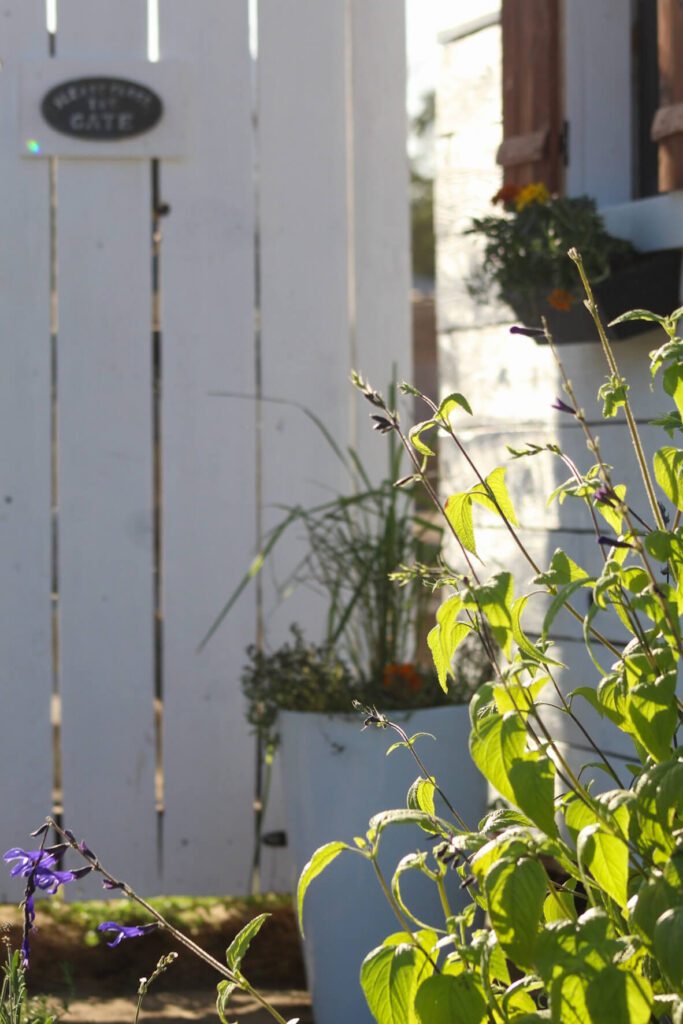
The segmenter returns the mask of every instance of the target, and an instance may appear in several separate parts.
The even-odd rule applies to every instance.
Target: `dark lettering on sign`
[[[132,81],[110,77],[87,77],[64,82],[52,88],[45,96],[42,102],[42,114],[51,127],[64,134],[86,140],[114,141],[138,135],[150,130],[159,122],[163,112],[163,105],[159,96],[146,86]]]

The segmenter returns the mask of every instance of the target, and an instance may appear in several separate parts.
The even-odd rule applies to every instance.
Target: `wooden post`
[[[683,63],[680,58],[683,47],[683,4],[678,0],[658,0],[658,52],[660,79],[660,106],[653,122],[652,136],[659,145],[659,191],[663,192],[683,188]]]

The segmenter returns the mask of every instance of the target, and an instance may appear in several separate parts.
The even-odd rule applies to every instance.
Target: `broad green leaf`
[[[620,907],[625,908],[628,897],[628,846],[622,839],[605,831],[599,824],[592,824],[583,828],[577,839],[577,848],[580,862],[591,874],[600,887],[606,891],[617,903]]]
[[[355,849],[342,841],[334,841],[324,845],[316,850],[305,866],[299,879],[297,890],[297,910],[300,930],[304,935],[303,924],[303,905],[305,896],[310,883],[328,867],[343,850],[351,850]]]
[[[418,985],[426,970],[431,974],[431,967],[420,952],[413,946],[404,944],[396,946],[381,946],[372,951],[363,961],[360,972],[360,982],[369,1007],[378,1024],[417,1024],[414,1003]]]
[[[661,316],[648,310],[636,309],[627,312],[610,321],[609,326],[613,326],[632,321],[636,321],[653,322],[658,324],[663,327],[667,318]]]
[[[626,404],[629,387],[626,379],[616,374],[612,374],[600,388],[598,392],[598,398],[603,401],[603,414],[604,418],[613,418],[617,413],[618,409]]]
[[[547,675],[522,683],[515,681],[494,684],[494,697],[497,709],[502,714],[511,711],[527,714],[536,697],[551,681]]]
[[[435,803],[434,799],[436,787],[433,778],[427,779],[419,776],[413,783],[408,791],[407,800],[408,809],[419,810],[430,815],[435,814]]]
[[[224,980],[218,983],[217,988],[216,1010],[221,1024],[231,1024],[227,1019],[228,1002],[232,993],[237,987],[235,983]]]
[[[634,734],[656,761],[667,761],[672,755],[672,742],[678,723],[678,718],[675,699],[676,677],[672,674],[653,682],[636,684],[630,691],[627,700],[627,713],[630,719]]]
[[[434,975],[423,982],[418,990],[415,1002],[415,1007],[419,1024],[475,1024],[481,1024],[488,1019],[488,1009],[482,986],[478,978],[469,973],[462,973],[457,976],[446,974]]]
[[[449,496],[445,505],[445,513],[448,521],[465,549],[476,555],[476,547],[473,527],[472,506],[472,496],[468,493],[460,493]]]
[[[672,440],[676,431],[683,432],[683,421],[679,412],[673,409],[672,411],[662,416],[649,421],[649,425],[660,426],[668,435]]]
[[[588,984],[586,976],[573,973],[562,973],[553,979],[550,989],[551,1021],[555,1024],[594,1024],[589,1014],[586,1000]]]
[[[607,523],[612,528],[616,534],[620,534],[622,529],[623,517],[622,513],[616,507],[604,502],[595,502],[595,508],[597,511]],[[622,484],[617,484],[613,489],[620,502],[624,502],[626,496],[627,490],[626,486]]]
[[[542,629],[542,636],[546,639],[558,613],[571,599],[575,592],[584,585],[583,579],[576,579],[558,592],[553,599],[545,616]]]
[[[573,897],[571,893],[555,889],[545,898],[543,906],[543,915],[546,922],[553,922],[569,920],[575,920],[576,914]]]
[[[562,667],[561,663],[538,650],[531,642],[523,631],[521,624],[521,616],[529,599],[529,595],[524,595],[515,600],[511,609],[512,635],[520,650],[525,655],[540,664]]]
[[[462,409],[470,415],[472,415],[472,410],[468,401],[462,394],[455,392],[443,399],[439,406],[436,418],[448,422],[451,414],[458,409]]]
[[[505,484],[505,477],[506,471],[505,467],[498,467],[486,477],[486,484],[489,490],[484,489],[481,485],[473,487],[470,491],[473,500],[494,512],[499,516],[502,514],[514,527],[519,525],[512,502]]]
[[[583,580],[586,586],[590,585],[590,578],[587,572],[569,557],[563,550],[558,548],[554,552],[547,572],[540,574],[533,580],[537,584],[553,587],[560,587],[578,580]]]
[[[385,810],[375,815],[370,819],[369,828],[372,833],[377,836],[381,835],[385,828],[391,825],[419,825],[433,833],[435,825],[446,834],[450,834],[452,830],[451,826],[445,821],[437,816],[409,808],[401,808],[390,810]]]
[[[554,818],[554,767],[548,758],[537,751],[526,751],[526,726],[515,712],[503,716],[495,714],[479,720],[470,737],[470,750],[474,761],[484,775],[504,798],[516,806],[549,835],[557,835],[557,829]]]
[[[676,362],[666,367],[663,373],[663,386],[664,390],[674,401],[679,413],[683,414],[683,364]]]
[[[489,578],[484,584],[472,585],[464,601],[465,606],[484,614],[495,638],[500,647],[509,655],[512,642],[512,620],[511,609],[513,601],[514,583],[512,576],[509,572],[500,572]]]
[[[665,912],[677,905],[683,904],[683,900],[663,877],[655,879],[651,878],[643,884],[636,895],[629,902],[629,919],[632,927],[646,942],[651,949],[654,942],[655,928],[658,920]]]
[[[391,880],[391,889],[395,902],[406,917],[420,928],[424,929],[421,944],[423,949],[431,950],[437,941],[436,933],[430,931],[430,937],[428,941],[424,941],[429,926],[418,918],[404,902],[401,890],[401,878],[407,871],[420,871],[434,883],[437,877],[427,866],[427,851],[409,853],[402,857],[397,865]],[[387,944],[386,939],[383,945]],[[404,937],[403,942],[407,941]]]
[[[452,668],[452,660],[459,645],[471,630],[470,624],[458,621],[458,615],[462,607],[462,598],[458,595],[453,595],[438,608],[437,615],[437,625],[428,633],[427,641],[435,666],[440,684],[443,690],[447,692],[447,675],[453,675]]]
[[[654,931],[654,950],[658,961],[668,980],[679,995],[683,993],[683,907],[674,907],[664,912],[656,923]]]
[[[265,922],[271,915],[268,913],[263,913],[254,918],[244,926],[230,944],[226,952],[227,965],[231,970],[236,971],[240,969],[242,960],[247,951],[252,940],[258,933]]]
[[[668,446],[664,446],[654,453],[653,466],[656,480],[660,487],[677,509],[683,509],[683,450]]]
[[[590,1024],[649,1024],[653,1002],[653,996],[651,986],[645,978],[628,972],[610,964],[604,967],[588,984],[585,995]]]
[[[421,436],[423,433],[436,428],[436,421],[432,419],[417,424],[410,429],[409,434],[409,439],[414,448],[421,454],[427,456],[434,456],[435,452],[422,440]]]
[[[575,793],[570,793],[564,800],[564,822],[571,837],[575,843],[579,834],[586,826],[598,824],[596,813],[581,799]]]
[[[501,946],[516,965],[526,968],[533,966],[534,955],[547,887],[546,874],[539,862],[531,858],[511,859],[506,858],[495,863],[486,876],[484,883],[490,920]]]

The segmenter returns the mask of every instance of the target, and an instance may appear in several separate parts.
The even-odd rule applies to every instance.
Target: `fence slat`
[[[11,846],[26,844],[27,836],[51,809],[52,765],[50,722],[51,679],[50,576],[50,329],[49,306],[49,180],[47,163],[22,160],[19,155],[16,121],[20,60],[26,56],[46,57],[48,44],[44,0],[1,0],[0,5],[0,178],[3,194],[0,212],[0,332],[3,360],[0,378],[0,429],[3,451],[0,472],[0,573],[3,583],[0,593],[0,691],[3,697],[0,723],[0,853]],[[0,900],[17,900],[18,886],[0,872]]]
[[[263,3],[259,11],[259,115],[262,367],[264,396],[300,402],[318,416],[343,449],[349,441],[349,415],[352,399],[348,379],[351,355],[349,308],[346,84],[345,3],[341,0],[324,3],[294,0],[286,4]],[[271,523],[283,514],[272,510],[272,504],[309,504],[329,499],[331,491],[348,485],[336,459],[320,433],[300,410],[264,403],[263,485],[265,506]],[[320,599],[306,600],[300,594],[286,602],[271,621],[271,639],[281,639],[292,620],[320,619]],[[297,557],[277,560],[283,571]]]
[[[343,450],[349,444],[352,397],[348,382],[352,342],[349,308],[349,267],[347,93],[346,3],[342,0],[323,3],[293,0],[287,4],[261,3],[259,7],[258,114],[261,304],[261,353],[263,393],[266,398],[299,402],[320,418]],[[281,519],[284,513],[275,506],[314,505],[349,487],[349,479],[321,434],[300,409],[264,402],[262,412],[263,431],[262,484],[265,529]],[[296,528],[277,551],[263,580],[266,643],[272,648],[289,638],[289,626],[297,621],[311,640],[319,638],[324,620],[325,606],[317,595],[299,590],[279,602],[276,591],[306,551]],[[263,877],[293,884],[287,851],[263,849]],[[265,825],[267,831],[284,827],[277,763]]]
[[[82,832],[115,872],[121,864],[132,883],[150,893],[156,886],[156,828],[154,802],[152,527],[150,166],[145,160],[111,161],[61,160],[58,193],[59,324],[60,590],[64,806],[66,819],[75,831]],[[59,0],[57,58],[99,54],[137,59],[146,57],[146,5],[140,0]]]
[[[200,654],[196,648],[252,555],[255,544],[254,515],[255,487],[254,400],[216,396],[217,391],[254,395],[254,250],[251,69],[248,41],[248,2],[215,0],[162,0],[160,7],[161,59],[178,57],[193,63],[191,82],[197,129],[187,159],[162,165],[162,199],[170,204],[162,248],[164,631],[164,743],[165,757],[164,884],[167,891],[206,893],[247,891],[253,836],[252,811],[254,744],[244,717],[238,681],[246,644],[255,636],[253,592],[243,600]]]
[[[352,0],[351,8],[353,161],[354,273],[356,339],[354,356],[357,368],[378,388],[385,392],[395,368],[399,380],[412,378],[410,291],[411,278],[408,203],[408,175],[406,107],[406,58],[405,21],[402,10],[383,0]],[[368,470],[380,477],[387,473],[387,443],[371,431],[368,419],[369,405],[359,399],[356,404],[358,449]]]

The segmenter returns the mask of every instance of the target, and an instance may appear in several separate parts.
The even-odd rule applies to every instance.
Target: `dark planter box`
[[[637,262],[613,272],[609,277],[594,287],[594,293],[604,325],[630,309],[644,309],[666,316],[680,305],[680,275],[682,251],[677,249],[643,254]],[[597,331],[591,316],[581,301],[577,301],[568,312],[557,311],[545,302],[540,310],[538,323],[529,326],[540,326],[541,316],[546,316],[549,329],[555,343],[582,342],[599,342]],[[618,341],[640,334],[649,329],[650,325],[636,320],[607,329],[608,336]],[[539,344],[545,344],[545,339],[539,338]]]

